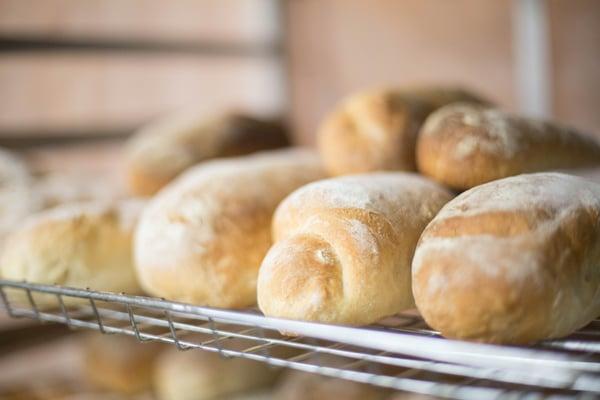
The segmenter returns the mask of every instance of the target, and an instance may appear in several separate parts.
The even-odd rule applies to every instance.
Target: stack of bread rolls
[[[486,105],[478,97],[459,91],[447,91],[448,95],[425,112],[413,111],[422,99],[409,101],[408,92],[384,90],[353,95],[326,118],[318,134],[320,152],[329,175],[342,175],[365,171],[369,174],[329,179],[302,187],[285,199],[276,210],[273,225],[274,244],[261,264],[258,281],[258,304],[265,315],[330,323],[367,324],[415,305],[429,324],[447,337],[498,343],[527,343],[568,335],[600,315],[600,247],[600,186],[590,181],[550,171],[600,166],[600,144],[589,136],[556,123],[513,115]],[[381,173],[376,170],[408,171],[415,167],[430,180],[400,172]],[[445,187],[458,191],[470,189],[454,199]]]
[[[525,343],[567,335],[600,314],[599,226],[600,190],[593,182],[550,171],[600,166],[600,144],[591,137],[555,122],[534,120],[497,110],[480,97],[460,89],[435,87],[416,90],[388,89],[363,92],[351,96],[325,117],[318,134],[318,152],[303,149],[269,150],[254,154],[247,153],[286,144],[281,130],[271,123],[230,113],[211,120],[199,118],[163,122],[146,128],[128,144],[126,172],[132,195],[151,196],[138,221],[124,210],[135,200],[96,201],[86,205],[65,205],[35,216],[12,233],[2,254],[1,274],[4,278],[151,295],[211,307],[243,308],[257,304],[266,315],[328,323],[364,325],[416,306],[433,329],[448,337],[500,343]],[[15,168],[14,186],[24,179]]]

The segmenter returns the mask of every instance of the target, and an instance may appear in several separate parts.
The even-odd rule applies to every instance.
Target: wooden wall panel
[[[569,1],[551,0],[549,4],[552,46],[555,96],[554,103],[556,117],[600,137],[600,2],[595,0],[573,0]]]
[[[231,41],[248,43],[269,42],[277,39],[276,0],[80,0],[0,0],[0,35],[43,36],[47,38],[88,38],[117,40],[122,39],[132,40],[139,39],[161,41],[215,41],[224,42]]]
[[[104,52],[100,54],[88,53],[3,53],[0,57],[0,132],[17,135],[35,131],[67,134],[83,130],[100,131],[133,127],[158,114],[180,107],[196,107],[200,113],[231,106],[261,112],[277,112],[281,104],[281,77],[277,60],[266,58],[208,57],[178,54],[129,54]]]
[[[481,92],[509,109],[514,107],[510,12],[510,0],[457,0],[451,1],[429,0],[376,0],[367,2],[360,0],[292,0],[289,5],[289,50],[291,70],[293,123],[303,143],[313,142],[316,125],[323,115],[340,97],[358,89],[385,84],[404,85],[435,83],[461,84]]]

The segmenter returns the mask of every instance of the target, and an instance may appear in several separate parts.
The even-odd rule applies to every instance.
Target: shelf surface
[[[66,324],[75,329],[92,329],[107,334],[123,334],[135,337],[142,342],[157,341],[173,344],[180,350],[200,349],[219,353],[224,357],[241,357],[274,365],[399,390],[455,399],[510,398],[597,398],[600,394],[600,319],[567,338],[542,342],[535,346],[497,346],[444,339],[425,324],[416,311],[408,311],[367,327],[347,327],[265,317],[257,310],[228,310],[203,307],[153,298],[4,280],[0,280],[0,296],[8,314],[13,317]]]

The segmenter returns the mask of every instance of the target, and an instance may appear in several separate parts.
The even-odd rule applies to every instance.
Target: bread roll
[[[260,263],[271,243],[270,226],[272,214],[280,201],[297,187],[322,177],[323,173],[317,155],[305,150],[285,150],[205,163],[194,168],[164,189],[152,200],[142,216],[135,238],[135,253],[137,270],[143,288],[153,295],[175,300],[217,307],[243,307],[256,304],[256,280]]]
[[[280,383],[278,383],[273,395],[273,400],[333,400],[337,399],[344,400],[383,400],[389,391],[374,386],[341,379],[330,378],[315,374],[293,371],[286,374]]]
[[[153,362],[167,346],[157,342],[141,343],[134,338],[128,336],[112,335],[103,335],[96,332],[86,336],[83,345],[83,367],[85,379],[97,388],[125,394],[132,394],[152,390]]]
[[[457,101],[465,101],[482,102],[479,98],[463,90],[451,88],[428,88],[430,89],[410,90],[384,89],[366,91],[355,94],[346,99],[327,116],[319,129],[317,137],[319,149],[328,173],[333,176],[384,170],[399,170],[412,171],[416,170],[415,159],[415,147],[418,130],[429,113],[446,104]]]
[[[438,185],[424,178],[409,173],[379,173],[328,179],[302,187],[283,201],[275,213],[273,225],[274,244],[265,258],[260,269],[258,283],[258,305],[267,316],[333,323],[362,325],[368,324],[413,306],[410,265],[415,247],[421,232],[442,206],[453,197],[450,193]]]
[[[3,278],[19,281],[23,280],[36,283],[55,284],[72,287],[88,287],[95,290],[136,293],[140,291],[135,274],[132,257],[132,240],[133,228],[143,204],[140,200],[128,200],[117,203],[90,203],[68,204],[33,215],[24,222],[21,227],[9,236],[0,263],[0,272]],[[40,295],[37,299],[39,305],[43,304],[42,298],[57,304],[55,296]]]
[[[229,113],[211,119],[187,114],[176,115],[146,126],[130,140],[127,149],[127,167],[128,183],[132,194],[141,196],[152,195],[187,168],[204,160],[217,157],[226,157],[247,154],[255,151],[278,148],[289,144],[286,135],[280,124],[273,121],[260,120],[245,115]]]
[[[600,165],[600,144],[591,138],[558,124],[514,116],[498,110],[471,104],[452,104],[440,109],[429,116],[420,133],[417,148],[417,160],[419,170],[437,181],[457,189],[467,189],[489,181],[523,173]]]
[[[600,185],[576,177],[554,173],[538,173],[507,178],[480,186],[463,193],[445,206],[424,231],[413,259],[413,288],[416,304],[427,323],[446,337],[498,343],[527,343],[568,335],[600,315],[600,217]]]
[[[157,400],[199,400],[219,398],[230,398],[237,393],[246,392],[264,387],[272,384],[277,377],[279,370],[266,364],[235,357],[231,358],[223,358],[219,354],[193,349],[183,352],[171,348],[161,355],[155,363],[154,383]]]

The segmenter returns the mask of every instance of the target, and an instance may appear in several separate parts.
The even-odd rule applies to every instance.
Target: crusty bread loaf
[[[365,91],[355,94],[344,100],[327,116],[319,129],[317,137],[319,147],[327,172],[333,176],[384,170],[399,170],[412,171],[416,170],[415,159],[415,147],[418,130],[429,113],[442,106],[452,102],[461,101],[482,102],[478,97],[462,90],[451,88],[426,88],[413,90],[383,89]]]
[[[457,189],[467,189],[489,181],[523,173],[600,165],[600,144],[591,138],[558,124],[520,117],[508,114],[499,110],[471,104],[451,104],[436,111],[428,117],[420,132],[417,147],[417,160],[419,170],[437,181]]]
[[[155,363],[154,384],[157,400],[195,400],[231,398],[236,394],[261,388],[271,385],[277,377],[280,371],[266,364],[239,358],[223,358],[218,354],[194,349],[182,352],[172,348],[162,353]],[[236,347],[235,343],[229,342],[228,346]],[[239,343],[241,351],[244,344]]]
[[[127,200],[116,203],[94,203],[67,204],[31,216],[15,231],[8,238],[0,261],[0,273],[3,278],[20,281],[24,280],[37,283],[56,284],[73,287],[88,287],[92,289],[119,292],[136,293],[140,291],[134,271],[132,255],[132,241],[133,229],[144,202],[137,200]],[[49,295],[48,300],[57,305],[55,297]],[[37,300],[47,298],[41,295]]]
[[[141,219],[135,238],[135,253],[137,270],[142,286],[151,294],[170,299],[217,307],[243,307],[256,304],[256,280],[260,263],[271,243],[270,226],[272,215],[279,202],[288,194],[300,186],[324,176],[317,155],[306,150],[283,150],[230,159],[207,162],[192,169],[164,189],[150,202]]]
[[[336,399],[345,400],[382,400],[387,397],[388,391],[371,385],[354,382],[341,379],[330,378],[315,374],[293,371],[287,373],[278,384],[273,394],[273,400],[332,400]]]
[[[300,188],[283,201],[275,213],[273,224],[273,235],[275,243],[263,261],[258,278],[258,303],[261,310],[269,316],[333,323],[354,324],[367,324],[413,306],[410,265],[415,247],[421,232],[438,211],[452,196],[448,191],[430,180],[412,174],[399,172],[371,174],[334,178],[313,183]]]
[[[151,390],[153,382],[153,362],[167,346],[158,342],[140,343],[133,337],[116,335],[103,335],[95,332],[86,336],[82,342],[83,362],[83,370],[85,378],[96,388],[113,391],[125,394],[133,394]]]
[[[447,337],[499,343],[528,343],[543,339],[562,337],[585,325],[600,314],[600,185],[576,177],[554,173],[538,173],[507,178],[482,185],[465,192],[446,205],[428,226],[421,237],[413,262],[413,288],[416,304],[427,323]]]
[[[204,160],[217,157],[226,157],[247,154],[255,151],[278,148],[289,144],[286,135],[281,125],[274,121],[261,120],[240,114],[228,113],[209,119],[202,116],[186,114],[175,115],[142,128],[130,141],[127,148],[127,172],[129,188],[133,194],[143,196],[153,194],[187,168]]]

